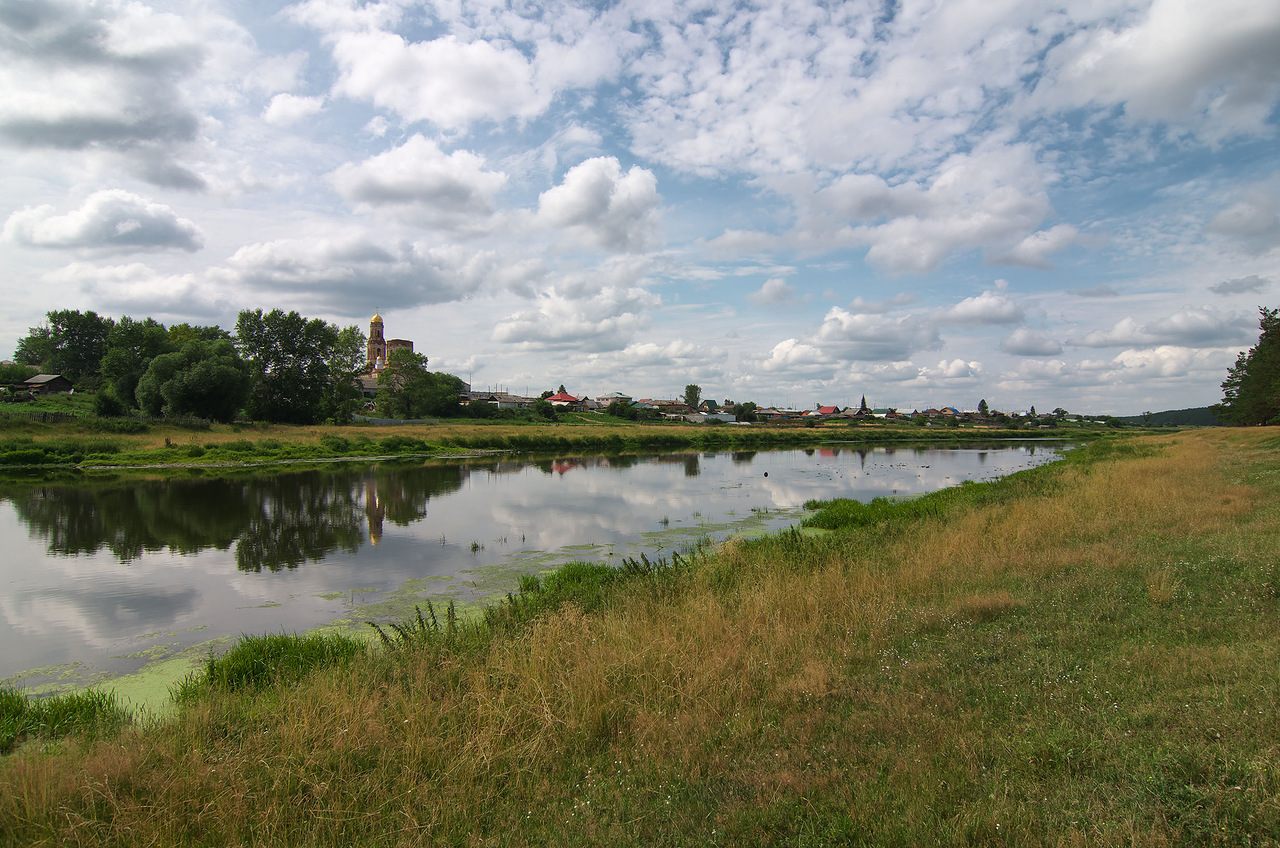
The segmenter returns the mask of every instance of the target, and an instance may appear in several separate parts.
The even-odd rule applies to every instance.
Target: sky
[[[481,389],[673,398],[695,383],[706,397],[804,409],[815,405],[976,408],[1126,414],[1214,404],[1227,370],[1258,337],[1258,307],[1280,306],[1280,0],[1066,0],[1053,4],[1004,0],[723,2],[719,0],[272,2],[249,0],[0,0],[0,359],[56,308],[233,327],[240,310],[278,308],[366,331],[375,311],[431,363]]]

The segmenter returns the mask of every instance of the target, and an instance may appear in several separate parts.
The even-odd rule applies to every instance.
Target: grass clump
[[[366,642],[341,634],[325,634],[272,634],[242,637],[230,651],[221,656],[210,656],[203,672],[190,678],[179,686],[176,698],[179,702],[190,702],[208,688],[232,691],[244,689],[250,690],[292,684],[317,669],[343,664],[367,651]]]
[[[111,733],[133,722],[133,716],[129,710],[119,703],[114,693],[95,689],[34,699],[29,698],[16,689],[3,687],[0,691],[0,754],[7,754],[25,738],[57,739],[71,735],[77,735],[87,740]]]

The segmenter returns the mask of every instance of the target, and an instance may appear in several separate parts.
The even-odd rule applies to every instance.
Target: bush
[[[125,404],[113,393],[109,391],[103,391],[96,394],[94,400],[94,413],[100,417],[107,418],[118,418],[126,415],[127,411]]]

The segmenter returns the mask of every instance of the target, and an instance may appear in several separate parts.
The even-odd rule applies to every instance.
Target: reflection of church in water
[[[369,538],[372,545],[377,547],[382,537],[382,526],[386,511],[384,503],[378,496],[376,478],[370,477],[365,482],[365,509],[368,522]]]

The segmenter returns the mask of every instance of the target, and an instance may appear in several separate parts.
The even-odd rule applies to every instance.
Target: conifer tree
[[[1258,343],[1247,351],[1240,353],[1234,366],[1229,369],[1227,377],[1221,385],[1224,393],[1223,401],[1213,409],[1223,423],[1246,425],[1280,424],[1280,309],[1268,309],[1263,306],[1260,310],[1260,335]]]

